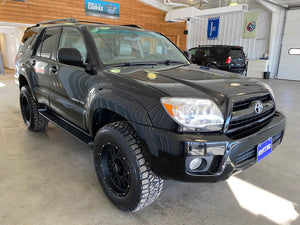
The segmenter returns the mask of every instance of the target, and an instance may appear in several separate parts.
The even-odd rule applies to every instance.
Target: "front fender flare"
[[[91,135],[93,135],[93,118],[96,111],[100,109],[106,109],[114,112],[118,114],[124,118],[129,122],[136,123],[148,126],[152,126],[150,118],[145,108],[134,98],[129,96],[125,96],[120,92],[117,93],[112,90],[108,89],[99,89],[95,88],[90,91],[88,96],[85,108],[87,113],[86,115],[87,127]]]

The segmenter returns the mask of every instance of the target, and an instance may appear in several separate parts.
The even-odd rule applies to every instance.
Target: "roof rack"
[[[67,18],[52,20],[46,21],[38,23],[34,26],[32,27],[36,27],[46,24],[54,24],[62,22],[71,23],[83,23],[100,24],[105,25],[105,23],[96,22],[92,21],[77,20],[74,18],[69,17],[71,18]],[[126,24],[124,25],[120,25],[123,26],[132,27],[134,28],[143,29],[143,28],[137,25],[133,24]]]
[[[98,24],[102,24],[103,25],[104,24],[105,26],[105,23],[103,23],[91,21],[78,20],[77,22],[87,23]]]
[[[37,25],[35,26],[39,26],[45,24],[54,24],[58,22],[62,22],[73,23],[78,23],[78,21],[76,19],[72,18],[66,18],[62,19],[59,19],[47,21],[35,24]]]
[[[126,24],[124,25],[120,25],[123,26],[132,27],[140,29],[144,29],[143,28],[137,25],[133,24]]]

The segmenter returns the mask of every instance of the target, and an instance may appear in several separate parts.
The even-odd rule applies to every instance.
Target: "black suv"
[[[161,193],[163,186],[163,178],[189,182],[218,182],[226,179],[231,175],[252,165],[267,156],[281,143],[285,128],[285,117],[277,111],[272,90],[265,84],[260,81],[242,78],[238,75],[199,69],[198,65],[192,65],[182,52],[171,42],[160,33],[145,30],[133,25],[116,26],[83,22],[70,18],[40,23],[26,30],[17,56],[15,77],[20,89],[20,106],[25,125],[32,131],[44,130],[49,121],[94,148],[94,164],[100,183],[109,199],[120,209],[131,212],[136,211],[152,203]]]
[[[243,74],[245,77],[247,73],[247,60],[243,51],[243,47],[238,46],[216,45],[212,45],[208,46],[199,46],[188,50],[188,55],[192,63],[193,63],[211,68],[223,70]]]

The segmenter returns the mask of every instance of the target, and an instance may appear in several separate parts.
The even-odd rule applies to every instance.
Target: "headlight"
[[[223,115],[218,107],[213,101],[206,99],[181,98],[176,98],[167,97],[161,98],[161,102],[165,109],[172,118],[174,120],[181,125],[191,128],[197,128],[203,131],[218,131],[222,130],[223,125],[224,121]]]

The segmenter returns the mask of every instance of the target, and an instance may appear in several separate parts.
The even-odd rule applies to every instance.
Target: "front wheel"
[[[151,170],[143,152],[143,147],[139,138],[128,122],[124,121],[119,121],[106,125],[97,132],[94,145],[94,160],[96,172],[100,183],[105,193],[112,203],[120,209],[129,212],[135,212],[147,206],[157,199],[161,192],[163,187],[163,180],[154,174]]]

